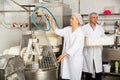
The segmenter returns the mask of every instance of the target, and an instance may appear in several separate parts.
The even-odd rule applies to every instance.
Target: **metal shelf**
[[[24,10],[0,10],[0,12],[4,13],[5,12],[27,12]]]
[[[0,10],[0,12],[32,12],[32,10]],[[21,6],[22,8],[25,7],[23,8],[28,7],[30,8],[31,7],[35,7],[35,5],[18,5]]]
[[[120,13],[113,13],[108,15],[102,14],[97,14],[100,16],[109,16],[116,15],[120,15]],[[88,16],[90,14],[80,14],[83,16]]]
[[[111,76],[116,76],[120,77],[120,73],[116,73],[108,72],[102,72],[102,74],[106,76],[106,75]]]

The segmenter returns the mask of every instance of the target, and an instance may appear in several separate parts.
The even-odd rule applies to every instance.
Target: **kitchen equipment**
[[[4,55],[2,56],[0,56],[0,80],[25,80],[24,73],[24,64],[21,58],[20,57],[20,56],[5,55]]]
[[[22,42],[23,45],[22,47],[21,56],[22,57],[25,64],[25,79],[28,80],[56,80],[57,78],[58,65],[56,61],[56,57],[53,51],[53,46],[51,45],[50,44],[48,39],[46,35],[43,31],[36,31],[31,33],[32,36],[29,36],[28,34],[28,39],[25,38],[25,40],[24,39],[23,37],[23,41],[25,41],[26,42]],[[26,43],[26,45],[23,44],[24,43]],[[29,46],[26,46],[27,45]]]
[[[33,63],[27,64],[25,71],[26,80],[56,80],[57,78],[57,70],[58,64],[56,63],[56,59],[55,55],[52,50],[52,47],[50,46],[42,46],[42,52],[39,56],[38,65],[39,63],[39,68],[36,68],[37,64],[36,66],[36,63]],[[33,67],[34,65],[34,69]]]

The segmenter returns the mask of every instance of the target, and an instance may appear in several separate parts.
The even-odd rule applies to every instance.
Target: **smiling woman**
[[[54,21],[50,15],[48,13],[47,16],[50,21],[51,21],[52,27],[52,28],[55,33],[56,34],[64,38],[63,50],[61,55],[58,58],[57,62],[61,62],[61,74],[62,80],[80,80],[81,78],[82,73],[83,57],[83,53],[82,53],[84,45],[84,37],[81,27],[82,22],[83,24],[82,19],[82,18],[80,14],[76,13],[72,14],[72,15],[70,19],[70,26],[68,26],[62,29],[57,29]],[[75,63],[78,62],[77,64]]]

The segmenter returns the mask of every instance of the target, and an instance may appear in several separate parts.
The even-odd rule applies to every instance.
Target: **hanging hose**
[[[43,6],[38,6],[33,10],[32,17],[32,22],[35,26],[36,27],[41,30],[46,31],[50,31],[51,27],[50,21],[47,19],[46,15],[44,15],[49,25],[49,28],[47,29],[45,29],[41,26],[36,23],[35,20],[34,14],[35,12],[38,8],[42,8],[48,11],[49,13],[52,17],[55,22],[55,23],[58,29],[59,27],[59,26],[54,16],[51,11],[47,8]]]

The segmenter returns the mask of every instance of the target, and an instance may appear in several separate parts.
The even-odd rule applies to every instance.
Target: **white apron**
[[[69,27],[67,27],[63,29],[56,29],[55,32],[57,34],[63,37],[64,37],[64,42],[63,49],[62,53],[66,53],[65,52],[69,54],[69,56],[65,57],[61,62],[61,77],[64,79],[76,80],[80,80],[81,78],[83,63],[83,53],[84,41],[84,37],[81,27],[80,27],[76,30],[73,32],[72,33],[72,29],[69,25]]]
[[[84,72],[88,72],[94,74],[95,71],[97,73],[102,72],[102,46],[90,46],[92,47],[88,47],[84,48],[84,53],[83,51],[84,57],[84,63],[83,70]],[[92,28],[90,25],[91,24],[87,24],[82,27],[82,28],[85,36],[88,37],[93,37],[98,36],[96,37],[104,35],[104,29],[100,26],[96,24],[96,26],[94,30]]]

